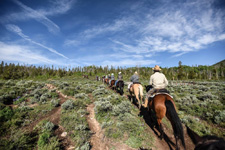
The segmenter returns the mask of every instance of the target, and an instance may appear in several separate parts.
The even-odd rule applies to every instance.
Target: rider
[[[154,68],[152,68],[154,72],[155,73],[151,75],[150,78],[150,86],[152,86],[152,87],[148,92],[146,95],[146,99],[148,99],[148,97],[152,96],[152,94],[156,91],[154,90],[165,89],[168,84],[168,80],[167,79],[163,73],[160,73],[161,68],[157,65],[156,64]],[[147,102],[148,101],[145,101],[145,105]]]
[[[115,83],[115,87],[117,83],[117,82],[123,79],[123,75],[122,77],[121,71],[120,73],[119,71],[117,79]]]
[[[128,90],[129,90],[131,85],[137,83],[141,83],[139,81],[139,77],[137,71],[135,71],[135,73],[131,76],[130,81],[133,82],[128,85]]]
[[[114,75],[112,72],[111,77],[109,81],[109,85],[111,85],[111,81],[114,80],[115,80]]]

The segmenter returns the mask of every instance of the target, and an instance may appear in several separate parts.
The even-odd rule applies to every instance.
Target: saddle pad
[[[167,93],[156,93],[151,96],[149,97],[153,98],[157,95],[161,94],[165,94],[171,97],[172,99],[173,97],[173,96]]]

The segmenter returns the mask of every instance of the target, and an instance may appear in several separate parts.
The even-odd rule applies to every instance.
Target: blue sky
[[[128,67],[137,66],[146,66],[151,67],[155,65],[166,67],[178,66],[178,62],[181,60],[183,65],[211,65],[225,59],[225,2],[222,0],[123,0],[40,0],[36,1],[26,0],[2,0],[0,3],[0,61],[32,65],[41,65],[66,67],[95,65],[124,66]]]

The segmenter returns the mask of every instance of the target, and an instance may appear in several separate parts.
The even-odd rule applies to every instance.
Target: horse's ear
[[[192,130],[186,125],[187,131],[188,134],[191,139],[195,145],[200,141],[202,140],[202,137],[200,136]]]

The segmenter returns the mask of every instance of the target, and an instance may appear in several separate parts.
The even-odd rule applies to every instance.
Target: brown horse
[[[107,78],[105,78],[104,81],[105,84],[109,84],[109,79]]]
[[[142,102],[143,96],[143,88],[141,84],[137,83],[133,84],[132,84],[129,90],[130,96],[132,100],[133,96],[133,93],[135,97],[138,102],[137,104],[138,104],[139,109],[141,109]]]
[[[115,80],[111,80],[109,87],[113,89],[114,91],[115,85]]]
[[[88,75],[83,75],[82,74],[83,78],[87,78],[88,80]]]
[[[168,118],[171,123],[173,128],[174,134],[176,141],[176,149],[179,149],[178,142],[179,138],[180,139],[185,150],[185,146],[183,128],[181,122],[176,111],[176,108],[173,100],[172,97],[167,94],[160,93],[160,94],[155,95],[153,99],[151,100],[146,100],[148,101],[147,105],[150,110],[149,109],[150,114],[152,109],[153,110],[155,114],[155,116],[152,115],[154,114],[151,114],[152,120],[154,120],[155,121],[160,133],[160,137],[162,140],[164,134],[161,122],[165,115]],[[156,117],[156,120],[153,118],[154,117]]]
[[[187,129],[187,132],[190,137],[195,145],[195,149],[193,150],[225,150],[225,140],[222,138],[216,137],[218,136],[214,136],[208,135],[200,137],[202,136],[200,136],[192,130],[187,126],[186,125]]]

